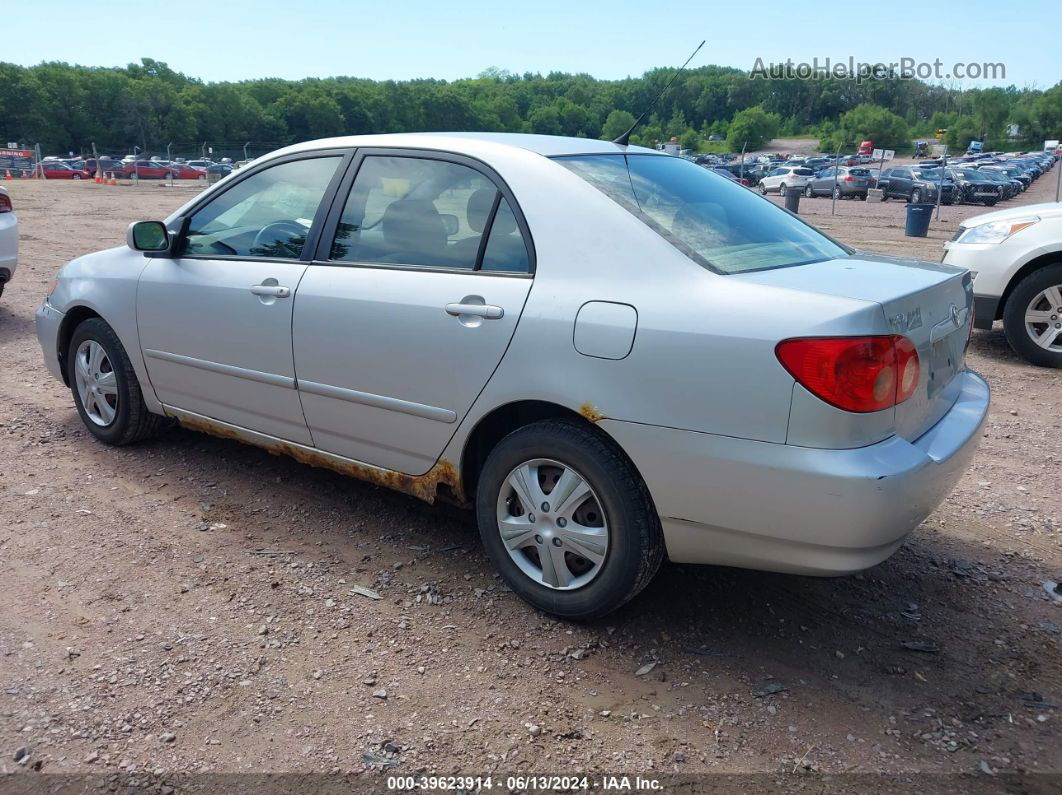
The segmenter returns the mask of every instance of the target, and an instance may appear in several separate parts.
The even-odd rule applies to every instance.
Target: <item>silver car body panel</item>
[[[477,159],[493,169],[515,197],[533,240],[536,264],[533,277],[325,263],[208,261],[148,258],[125,247],[82,257],[65,266],[55,291],[38,313],[38,332],[50,371],[56,374],[64,314],[89,308],[113,326],[130,356],[150,410],[175,416],[190,427],[230,436],[433,500],[439,484],[462,496],[460,466],[469,437],[486,417],[512,403],[540,400],[581,414],[617,441],[639,468],[660,514],[672,559],[829,573],[853,570],[882,560],[940,500],[975,448],[989,397],[979,378],[959,369],[935,398],[906,419],[895,410],[855,416],[826,405],[799,386],[774,357],[776,343],[789,337],[896,333],[890,316],[919,310],[925,324],[956,302],[962,271],[861,255],[810,265],[726,277],[701,267],[578,175],[542,155],[624,152],[609,142],[529,136],[416,134],[352,137],[298,144],[256,161],[254,167],[299,152],[361,147],[440,151]],[[502,310],[492,319],[450,315],[446,305],[475,299]],[[174,229],[186,211],[250,170],[235,172],[165,220]],[[270,279],[292,291],[268,304],[249,289]]]
[[[17,267],[18,243],[18,219],[15,212],[0,213],[0,284],[12,280]],[[7,191],[0,187],[0,193],[7,195]]]
[[[196,258],[149,258],[140,276],[136,303],[141,346],[151,384],[160,402],[302,444],[312,444],[295,384],[295,372],[291,340],[293,296],[307,266],[304,262],[235,260]],[[288,286],[289,297],[259,296],[250,291],[255,285]]]

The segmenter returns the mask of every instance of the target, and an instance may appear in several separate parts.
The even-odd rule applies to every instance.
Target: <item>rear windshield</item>
[[[717,272],[730,274],[805,264],[845,256],[849,250],[784,210],[740,185],[680,158],[655,155],[617,155],[558,156],[555,160],[607,195],[699,264]]]
[[[869,176],[871,172],[867,169],[863,168],[851,168],[848,172],[850,175],[862,177]]]

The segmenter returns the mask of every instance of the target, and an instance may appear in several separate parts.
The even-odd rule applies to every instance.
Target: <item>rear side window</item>
[[[793,174],[799,176],[813,176],[814,172],[810,169],[806,168],[797,168],[793,170]]]
[[[529,269],[527,249],[512,208],[493,182],[478,170],[450,161],[418,157],[373,155],[364,158],[348,196],[331,249],[331,260],[377,264],[393,264],[438,268],[526,273]]]
[[[849,251],[814,228],[736,183],[717,176],[683,159],[656,155],[594,155],[555,158],[555,162],[569,169],[614,200],[696,262],[718,272],[730,274],[803,264],[847,255]]]

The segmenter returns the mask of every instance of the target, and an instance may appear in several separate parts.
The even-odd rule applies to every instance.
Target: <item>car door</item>
[[[512,194],[498,176],[476,161],[442,153],[374,150],[361,151],[335,202],[326,233],[296,295],[293,324],[295,366],[304,414],[316,446],[330,453],[414,476],[431,468],[506,352],[531,286],[534,260],[529,234]]]
[[[165,405],[301,444],[311,444],[296,387],[291,338],[293,298],[328,210],[327,203],[341,177],[344,152],[310,152],[271,162],[208,197],[185,217],[173,257],[150,258],[140,277],[137,296],[137,321],[147,370],[156,395]]]
[[[905,198],[909,196],[913,185],[913,173],[910,169],[904,168],[896,168],[890,176],[890,191],[891,195],[896,197]]]

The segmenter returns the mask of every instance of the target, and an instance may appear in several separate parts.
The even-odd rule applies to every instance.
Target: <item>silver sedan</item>
[[[989,387],[963,364],[973,312],[970,276],[962,268],[856,253],[752,192],[680,158],[600,141],[522,135],[416,134],[341,138],[298,144],[249,164],[164,219],[131,224],[126,246],[81,257],[64,266],[36,318],[48,369],[69,386],[84,424],[101,441],[119,446],[148,438],[174,424],[243,441],[434,501],[442,498],[474,508],[484,547],[508,584],[529,602],[556,615],[583,620],[611,611],[645,588],[664,559],[820,575],[856,572],[886,559],[947,494],[973,455],[989,405]]]

